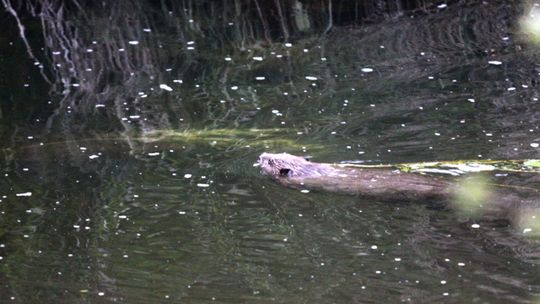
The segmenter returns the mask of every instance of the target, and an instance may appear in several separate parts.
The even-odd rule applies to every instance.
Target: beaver
[[[457,179],[407,172],[389,168],[369,168],[350,165],[319,163],[309,161],[304,158],[286,153],[273,154],[269,153],[262,153],[258,160],[262,173],[268,175],[281,184],[286,186],[305,190],[310,189],[357,195],[383,201],[395,202],[400,201],[416,201],[454,209],[467,218],[477,218],[481,217],[486,220],[506,220],[530,232],[531,225],[540,230],[540,222],[536,219],[540,217],[540,199],[538,190],[517,188],[512,191],[512,186],[498,187],[481,180],[472,181],[463,177]]]
[[[372,168],[363,168],[351,166],[323,163],[317,163],[309,161],[304,158],[286,153],[275,154],[271,153],[262,153],[258,160],[262,173],[268,175],[281,184],[286,186],[303,189],[314,189],[351,194],[382,199],[395,200],[399,199],[406,200],[433,200],[449,198],[453,192],[454,182],[439,177],[422,175],[418,173],[408,173],[397,170]]]

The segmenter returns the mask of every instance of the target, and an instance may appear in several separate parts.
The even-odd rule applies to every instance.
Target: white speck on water
[[[325,61],[328,59],[325,57],[321,57],[321,61]]]
[[[233,86],[232,85],[231,90],[238,90],[239,87],[237,86]]]
[[[263,57],[259,56],[255,56],[254,58],[253,56],[253,60],[258,61],[263,61]]]
[[[447,7],[447,4],[441,4],[437,6],[439,9],[442,9]]]
[[[365,73],[369,73],[375,71],[371,68],[362,68],[361,71]]]
[[[506,89],[509,91],[514,91],[517,89],[514,87],[510,87]]]
[[[430,80],[433,80],[435,78],[432,76],[428,76],[429,81]]]
[[[118,218],[121,219],[127,219],[127,216],[125,215],[119,215]]]
[[[256,80],[261,81],[267,79],[263,76],[259,76],[255,77]]]
[[[472,223],[471,228],[477,229],[480,228],[480,225],[478,224],[473,224]]]
[[[192,45],[196,43],[193,41],[189,41],[188,40],[187,45]]]
[[[448,282],[444,280],[441,280],[440,283],[444,285],[445,284]]]
[[[285,43],[284,45],[286,45],[284,46],[289,48],[292,47],[292,43]]]
[[[227,61],[232,61],[232,58],[230,57],[225,57],[224,60]]]
[[[19,197],[27,197],[32,196],[32,192],[25,192],[23,193],[17,193],[16,196]]]
[[[524,228],[523,231],[523,233],[528,233],[532,231],[532,229],[530,228]]]
[[[128,117],[131,119],[137,119],[141,117],[138,115],[132,115]]]
[[[457,266],[463,267],[466,265],[464,264],[466,263],[460,262],[456,264],[459,265]]]
[[[90,155],[89,158],[90,159],[95,159],[99,157],[98,155],[92,154],[94,155]]]
[[[375,250],[379,247],[377,245],[373,245],[372,244],[371,249]]]
[[[383,273],[379,270],[376,270],[375,272],[376,274],[380,274]]]
[[[309,52],[309,50],[307,49],[303,49],[304,54],[305,53]]]
[[[316,81],[318,78],[314,76],[305,76],[305,79],[308,80],[312,81]]]
[[[152,152],[148,153],[148,156],[157,156],[161,154],[160,152]]]
[[[185,49],[189,50],[193,50],[196,48],[192,46],[189,46]]]
[[[138,45],[139,43],[139,41],[134,40],[127,42],[131,45]]]
[[[440,136],[441,134],[437,132],[435,132],[434,135],[436,136]]]
[[[299,192],[304,193],[309,193],[310,191],[306,189],[303,189]]]
[[[99,108],[104,107],[106,106],[103,104],[97,104],[96,103],[95,108]]]
[[[530,143],[530,146],[534,148],[538,148],[540,145],[539,143]]]
[[[503,63],[500,61],[488,61],[488,64],[495,65],[500,65]]]
[[[184,81],[179,79],[175,79],[174,78],[173,83],[178,83],[182,84],[183,82]]]
[[[98,296],[103,296],[106,294],[103,292],[98,292]]]
[[[466,100],[470,101],[468,102],[475,103],[475,99],[474,98],[470,98]]]
[[[192,177],[192,174],[186,174],[185,173],[184,178],[188,179]]]
[[[146,32],[151,32],[151,29],[149,28],[143,28],[143,31]]]
[[[165,84],[160,84],[159,87],[164,90],[169,91],[173,91],[173,89],[169,86]]]
[[[75,229],[79,229],[80,227],[80,225],[73,225],[74,230]]]
[[[397,262],[402,261],[402,259],[398,257],[394,258],[394,262],[395,261]]]
[[[198,182],[197,187],[206,188],[210,186],[209,184],[203,183],[199,183]]]
[[[179,211],[177,212],[181,215],[185,215],[186,213],[186,211]]]

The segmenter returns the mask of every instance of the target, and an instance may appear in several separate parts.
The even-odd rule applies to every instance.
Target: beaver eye
[[[292,171],[291,169],[283,168],[281,170],[280,168],[279,174],[280,176],[284,176],[285,178],[285,176],[290,177],[292,175]]]

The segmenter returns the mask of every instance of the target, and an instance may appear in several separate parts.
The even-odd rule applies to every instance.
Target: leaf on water
[[[486,205],[490,203],[489,197],[491,192],[491,186],[485,176],[477,175],[470,178],[462,179],[458,181],[458,185],[455,191],[452,202],[458,211],[464,215],[474,217],[479,216]]]
[[[529,167],[540,168],[540,159],[530,159],[532,160],[528,160],[523,163],[524,165],[525,166]]]

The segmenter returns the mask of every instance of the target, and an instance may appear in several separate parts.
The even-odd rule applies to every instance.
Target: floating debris
[[[169,86],[165,84],[160,84],[159,87],[164,90],[169,91],[173,91],[173,89]]]
[[[32,192],[25,192],[23,193],[17,193],[16,196],[19,197],[28,197],[32,196]]]

